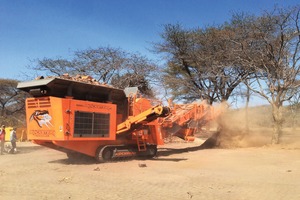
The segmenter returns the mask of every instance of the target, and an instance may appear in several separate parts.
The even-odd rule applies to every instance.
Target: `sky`
[[[283,7],[291,6],[299,4],[299,0],[0,0],[0,78],[23,80],[26,76],[24,74],[31,75],[37,73],[33,71],[29,71],[27,67],[34,64],[33,60],[45,58],[68,58],[72,57],[74,51],[109,46],[122,49],[128,52],[136,53],[140,53],[151,59],[160,59],[159,55],[152,54],[150,50],[154,43],[161,41],[160,35],[163,30],[163,26],[167,24],[174,24],[178,23],[187,28],[203,27],[207,25],[214,25],[221,24],[229,20],[234,12],[244,12],[257,15],[261,14],[265,10],[271,10],[276,5]]]

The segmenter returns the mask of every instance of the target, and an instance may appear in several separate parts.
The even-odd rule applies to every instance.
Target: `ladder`
[[[136,136],[137,142],[138,151],[145,151],[147,150],[145,138],[144,140],[144,134],[139,134],[139,132]]]

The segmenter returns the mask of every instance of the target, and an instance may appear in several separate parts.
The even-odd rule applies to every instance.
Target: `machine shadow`
[[[158,159],[162,156],[167,156],[180,154],[190,152],[197,151],[205,149],[208,149],[203,147],[202,146],[202,145],[194,147],[189,147],[180,149],[168,148],[162,148],[163,150],[158,152],[157,155],[157,159]]]
[[[129,162],[135,160],[139,160],[143,161],[150,160],[154,160],[152,159],[146,159],[138,157],[128,157],[120,158],[102,163],[97,162],[93,157],[85,156],[77,159],[68,159],[70,158],[56,160],[50,161],[48,162],[51,163],[57,163],[67,165],[93,165],[97,164],[114,163]]]
[[[147,162],[145,161],[163,161],[174,162],[178,162],[183,161],[188,159],[184,158],[164,158],[157,156],[158,157],[150,158],[134,157],[122,158],[118,158],[118,159],[107,162],[105,163],[116,163],[129,162],[135,160]],[[67,158],[65,159],[54,160],[47,162],[50,163],[56,163],[66,165],[87,165],[102,164],[106,164],[104,163],[98,163],[94,158],[90,157],[85,157],[87,158],[83,158],[75,160],[71,160]]]
[[[187,158],[163,158],[158,156],[158,157],[152,159],[150,160],[157,161],[163,161],[174,162],[178,162],[188,160]]]
[[[67,165],[88,165],[97,164],[97,163],[94,158],[86,156],[87,157],[84,157],[76,159],[69,159],[69,158],[54,160],[47,162],[49,163],[55,163]]]
[[[184,158],[168,158],[168,156],[173,155],[178,155],[184,153],[197,151],[207,149],[211,149],[216,147],[217,137],[216,139],[216,134],[206,140],[205,142],[198,146],[183,148],[178,149],[172,148],[159,148],[157,154],[154,158],[136,157],[128,157],[120,158],[111,161],[107,163],[109,163],[128,162],[133,160],[148,161],[146,160],[157,161],[161,161],[178,162],[183,161],[188,159]],[[51,163],[57,163],[67,165],[87,165],[102,164],[104,163],[99,163],[92,157],[91,157],[83,155],[75,159],[70,159],[68,158],[50,161],[48,162]]]
[[[184,153],[197,151],[207,149],[212,149],[216,147],[217,145],[217,139],[218,133],[217,133],[213,135],[212,136],[205,140],[205,142],[198,146],[182,148],[178,149],[172,148],[161,148],[161,150],[157,152],[158,161],[160,158],[158,157],[163,156],[167,156],[180,154]]]

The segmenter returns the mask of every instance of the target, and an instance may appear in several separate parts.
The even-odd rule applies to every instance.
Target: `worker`
[[[1,128],[0,132],[0,136],[1,146],[0,145],[1,149],[1,155],[5,154],[4,153],[4,149],[5,137],[5,125],[2,125]]]
[[[9,152],[10,153],[15,153],[16,151],[16,143],[17,139],[16,134],[16,128],[13,128],[10,133],[10,141],[12,146]]]

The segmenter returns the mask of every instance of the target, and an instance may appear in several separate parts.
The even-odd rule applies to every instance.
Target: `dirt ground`
[[[282,199],[295,200],[300,199],[300,146],[291,146],[287,145],[238,148],[201,149],[197,148],[204,141],[198,138],[194,143],[177,142],[160,146],[157,158],[148,160],[134,159],[121,160],[116,162],[98,164],[89,159],[70,162],[64,153],[36,145],[29,142],[18,142],[18,154],[10,154],[0,155],[0,193],[1,199],[26,199],[31,200],[74,199],[79,200],[110,199],[115,200],[122,199],[176,199],[180,200],[187,199],[200,199],[211,200],[215,199],[236,200],[278,200]]]

